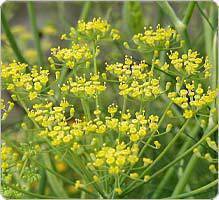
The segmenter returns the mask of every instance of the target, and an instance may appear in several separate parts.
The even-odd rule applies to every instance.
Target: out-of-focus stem
[[[180,199],[190,197],[195,195],[200,194],[217,185],[218,181],[218,179],[215,180],[208,184],[204,186],[190,192],[181,194],[179,195],[174,196],[166,198],[167,199]]]
[[[18,46],[13,35],[10,30],[8,22],[4,13],[3,9],[1,9],[1,15],[2,25],[5,32],[7,38],[9,42],[14,53],[18,60],[19,61],[23,63],[27,63],[27,62],[24,58],[19,48],[18,47]]]
[[[157,2],[158,4],[166,15],[169,16],[170,21],[171,20],[179,34],[180,34],[185,41],[185,48],[188,49],[190,48],[190,42],[187,31],[187,27],[177,16],[172,8],[167,1],[159,1]],[[192,9],[191,11],[193,11]]]
[[[190,1],[186,10],[185,15],[183,19],[183,23],[186,25],[188,25],[190,20],[193,13],[194,7],[195,9],[196,2],[195,1],[191,1],[191,3]]]
[[[125,113],[127,105],[127,96],[124,96],[123,99],[122,114],[124,114]]]
[[[94,40],[93,45],[93,60],[94,70],[94,74],[97,75],[98,73],[97,62],[96,58],[97,54],[96,56],[96,51],[97,45],[96,47],[96,43]],[[96,104],[96,108],[99,108],[100,106],[99,99],[99,95],[97,91],[96,95],[96,99],[95,100]]]
[[[87,20],[89,12],[91,8],[91,2],[89,1],[85,2],[84,3],[81,14],[79,19],[82,20]]]
[[[39,194],[44,194],[45,192],[46,185],[47,179],[45,169],[41,168],[40,171],[40,177],[39,186],[38,190]]]
[[[81,102],[82,106],[85,116],[86,120],[89,121],[91,119],[89,106],[88,106],[86,101],[83,99],[81,99]]]
[[[58,3],[57,1],[57,6],[59,18],[61,23],[62,29],[63,27],[64,32],[66,32],[69,27],[69,25],[66,20],[65,15],[65,1],[59,1]]]
[[[34,41],[35,46],[37,51],[38,59],[38,63],[42,66],[44,64],[43,53],[41,46],[39,35],[39,32],[37,27],[36,16],[34,5],[35,4],[31,1],[29,2],[27,2],[28,12],[30,22],[32,30]]]

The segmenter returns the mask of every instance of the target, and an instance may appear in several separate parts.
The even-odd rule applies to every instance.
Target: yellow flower
[[[150,176],[149,175],[145,175],[144,177],[144,181],[147,182],[148,182],[149,179],[150,181]]]
[[[185,110],[183,114],[183,116],[187,119],[194,117],[193,116],[193,111],[191,110]]]
[[[135,142],[139,140],[139,135],[137,134],[131,134],[130,139],[132,142]]]
[[[122,192],[122,189],[120,188],[115,188],[115,192],[119,194],[123,193]]]
[[[134,179],[138,178],[139,174],[137,173],[131,173],[130,176],[130,178]]]
[[[33,99],[37,98],[38,95],[37,92],[30,92],[29,95],[29,99],[31,100],[35,100]]]
[[[144,165],[146,166],[152,163],[154,163],[152,162],[154,161],[149,158],[143,158]]]
[[[154,141],[154,144],[157,150],[158,149],[161,147],[161,143],[160,145],[159,141]]]

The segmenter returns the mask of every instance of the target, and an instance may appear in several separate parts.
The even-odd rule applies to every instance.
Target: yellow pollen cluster
[[[106,66],[106,70],[111,73],[117,76],[118,76],[119,82],[119,90],[120,90],[119,94],[123,96],[129,96],[133,98],[136,98],[145,100],[149,99],[154,98],[161,94],[160,86],[160,82],[159,79],[155,78],[153,72],[148,69],[148,65],[143,61],[142,61],[138,64],[133,61],[132,58],[130,58],[126,56],[124,64],[122,63],[110,64]]]
[[[53,68],[57,61],[58,63],[59,64],[65,64],[68,68],[72,69],[73,68],[77,65],[90,60],[92,58],[92,54],[87,44],[77,44],[73,43],[71,47],[72,48],[59,48],[61,47],[51,49],[51,54],[53,57],[54,58],[49,57],[49,61]]]
[[[201,72],[200,71],[200,70],[204,70],[203,72],[205,76],[205,78],[209,77],[210,75],[211,64],[210,64],[207,56],[203,64],[203,58],[201,57],[199,57],[199,55],[197,51],[192,51],[190,48],[187,53],[188,54],[184,54],[180,57],[179,53],[178,51],[172,52],[170,53],[169,58],[173,67],[178,73],[186,75],[194,75]],[[169,67],[168,65],[167,69]]]
[[[71,78],[67,81],[67,83],[62,85],[61,87],[61,91],[64,92],[69,92],[76,96],[83,97],[84,95],[90,97],[94,97],[97,93],[102,92],[106,89],[105,83],[101,83],[99,75],[94,75],[90,74],[90,79],[86,80],[85,76],[81,77],[76,77],[76,81],[72,81],[74,80]]]
[[[173,102],[179,106],[184,110],[184,114],[182,115],[186,118],[190,118],[193,117],[196,112],[205,106],[209,104],[215,100],[216,96],[216,91],[209,88],[205,94],[201,84],[198,84],[197,88],[196,86],[195,88],[194,81],[191,83],[186,83],[186,89],[181,89],[178,93],[176,92],[170,92],[168,95],[168,96]]]
[[[139,33],[133,36],[133,40],[134,42],[138,47],[138,49],[152,49],[150,48],[159,49],[168,49],[171,45],[172,41],[176,41],[179,40],[179,36],[177,35],[175,30],[169,27],[165,28],[160,27],[160,25],[158,25],[154,31],[152,27],[146,28],[145,26],[144,31],[144,33]]]
[[[93,120],[89,121],[84,129],[88,132],[101,134],[110,132],[111,131],[115,131],[119,133],[122,137],[126,138],[128,137],[131,142],[135,143],[144,138],[146,135],[151,133],[157,131],[158,127],[158,123],[159,117],[155,115],[151,115],[147,118],[146,119],[145,115],[138,112],[135,113],[135,118],[132,118],[132,117],[129,111],[120,115],[120,117],[115,116],[118,111],[118,109],[117,105],[113,104],[108,107],[108,111],[110,115],[111,116],[104,116],[106,117],[102,120],[101,120],[98,115],[97,118]],[[144,113],[145,111],[141,112]]]
[[[4,99],[1,99],[0,108],[2,113],[3,110],[3,114],[1,116],[1,120],[5,120],[8,116],[8,115],[12,110],[14,107],[14,103],[10,101],[6,102],[8,103],[8,107],[6,109],[6,105],[4,103]]]
[[[48,80],[49,72],[48,70],[43,70],[42,67],[34,66],[31,68],[31,72],[29,73],[26,72],[27,65],[19,63],[14,62],[10,64],[2,66],[2,78],[3,78],[6,85],[7,90],[14,92],[27,92],[30,100],[36,99],[43,89],[43,87],[47,84]]]
[[[4,144],[3,142],[1,149],[1,168],[3,171],[3,172],[7,170],[10,166],[11,167],[12,164],[13,166],[13,161],[16,161],[17,155],[18,154],[14,154],[14,157],[13,154],[13,149],[10,147],[6,146],[5,142]]]
[[[93,166],[97,168],[107,167],[108,171],[109,174],[113,174],[115,175],[120,173],[129,165],[134,165],[139,160],[138,155],[139,148],[137,144],[132,145],[134,146],[129,147],[128,148],[124,142],[121,143],[118,143],[115,148],[109,147],[103,147],[102,149],[95,153],[95,159],[93,163]]]
[[[39,134],[41,136],[46,136],[51,139],[52,146],[53,145],[58,145],[64,143],[68,143],[72,141],[73,137],[81,137],[81,133],[76,132],[77,128],[76,124],[75,126],[68,124],[68,120],[67,115],[71,118],[73,117],[74,113],[74,108],[71,106],[69,104],[65,99],[63,99],[60,104],[59,106],[54,106],[52,102],[51,102],[44,104],[37,104],[33,105],[33,109],[28,112],[28,116],[34,120],[38,125],[42,127],[42,129]]]
[[[76,29],[72,27],[70,31],[69,35],[64,34],[62,37],[62,39],[66,39],[70,38],[71,39],[78,38],[78,40],[82,40],[82,39],[90,41],[90,40],[94,40],[97,41],[101,39],[108,38],[110,38],[114,40],[118,40],[120,38],[119,31],[116,29],[111,29],[110,26],[107,21],[100,18],[93,18],[93,20],[88,22],[86,22],[83,20],[78,21],[78,24]]]

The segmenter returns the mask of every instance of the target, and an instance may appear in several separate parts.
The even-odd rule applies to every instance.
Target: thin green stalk
[[[84,3],[81,14],[79,19],[81,20],[85,20],[86,21],[88,17],[89,12],[91,8],[91,2],[89,1],[85,2]]]
[[[166,114],[171,107],[173,103],[172,102],[168,102],[170,103],[168,104],[158,123],[158,129],[160,127],[162,123],[166,116]],[[153,133],[152,133],[150,138],[149,138],[144,146],[141,150],[139,154],[139,157],[141,157],[145,150],[148,145],[152,139]]]
[[[45,169],[41,168],[40,171],[40,179],[39,184],[38,193],[43,195],[45,192],[46,185],[47,179]]]
[[[174,165],[183,158],[193,151],[193,149],[194,149],[206,140],[206,138],[211,136],[211,135],[215,133],[215,132],[218,128],[218,125],[215,126],[203,137],[195,144],[186,151],[179,156],[175,159],[169,163],[159,170],[158,170],[153,174],[151,175],[149,180],[135,185],[135,186],[128,190],[124,191],[121,195],[122,196],[124,196],[131,192],[137,188],[148,182],[162,173],[166,170]]]
[[[63,27],[63,32],[65,32],[69,29],[69,25],[70,26],[66,20],[65,13],[65,1],[59,1],[58,3],[57,1],[57,5],[58,15],[61,23],[62,29]]]
[[[200,194],[207,191],[209,189],[217,185],[218,183],[218,179],[217,179],[213,181],[208,184],[197,189],[190,192],[181,194],[179,195],[168,197],[165,199],[180,199],[189,197]]]
[[[43,52],[41,46],[39,35],[39,32],[37,26],[36,15],[35,11],[34,4],[32,1],[28,1],[30,2],[27,2],[28,12],[30,22],[32,30],[34,42],[37,52],[38,58],[38,62],[40,66],[44,65]]]
[[[188,124],[190,120],[188,119],[187,119],[179,131],[168,144],[165,148],[153,162],[147,169],[143,172],[142,177],[152,168],[153,168],[153,167],[159,160],[163,158],[163,157],[170,149],[175,143],[178,138],[180,137],[183,132],[185,128]]]
[[[81,102],[82,106],[85,116],[85,117],[87,121],[90,121],[91,117],[90,112],[90,110],[89,106],[88,106],[86,101],[82,98],[81,97]]]
[[[198,2],[197,1],[197,6],[201,14],[208,24],[212,30],[213,32],[215,29],[211,22],[210,22],[208,17],[205,13],[200,6]]]
[[[188,181],[190,180],[192,172],[193,172],[197,164],[199,159],[196,155],[192,155],[192,156],[189,161],[187,165],[185,170],[184,171],[183,175],[179,180],[175,187],[173,192],[172,195],[173,196],[180,194],[184,189]],[[214,122],[212,120],[212,116],[210,116],[209,119],[209,124],[205,132],[203,137],[205,137],[205,136],[212,127],[214,126]],[[198,148],[201,153],[203,151],[203,147],[199,146]]]
[[[179,131],[168,144],[158,156],[149,167],[146,168],[142,173],[139,178],[141,178],[145,176],[149,171],[157,162],[163,158],[163,157],[170,149],[175,143],[178,138],[180,137],[183,132],[189,121],[189,119],[185,121],[183,125]],[[132,182],[128,188],[127,186],[127,191],[132,190],[132,187],[135,188],[135,182],[133,182],[133,184]],[[146,149],[144,148],[141,150],[140,155],[144,154],[142,150]],[[168,109],[166,109],[165,113],[166,113]],[[166,108],[168,108],[171,104],[168,104],[170,105]],[[162,118],[161,119],[162,121]]]
[[[196,2],[194,1],[192,1],[188,3],[188,6],[186,10],[185,15],[183,19],[183,23],[187,26],[189,23],[193,13],[194,7],[195,9]]]
[[[29,192],[19,188],[11,184],[10,185],[6,183],[4,181],[2,182],[3,184],[4,185],[10,188],[11,188],[16,191],[20,192],[27,195],[31,197],[33,197],[41,199],[55,199],[58,197],[49,196],[45,195],[41,195],[36,193]]]
[[[1,9],[1,15],[2,25],[5,32],[7,38],[14,53],[18,60],[19,61],[23,63],[27,63],[27,62],[24,58],[18,46],[12,33],[11,32],[8,22],[4,13],[3,9]]]
[[[163,191],[163,188],[167,185],[171,178],[174,174],[175,169],[176,168],[173,167],[169,168],[167,172],[165,174],[161,181],[158,185],[156,190],[153,195],[152,198],[153,199],[159,198]],[[184,151],[185,152],[192,143],[192,141],[189,137],[187,140],[181,148],[177,154],[177,156],[181,155]],[[191,136],[194,137],[195,137],[198,133],[200,129],[198,122],[193,130],[192,129]]]
[[[126,112],[127,102],[127,96],[124,96],[123,99],[122,114],[124,114]]]
[[[97,43],[93,42],[93,51],[92,49],[93,53],[92,51],[93,55],[93,60],[94,70],[94,74],[98,74],[98,71],[96,57],[96,44]]]
[[[93,60],[94,70],[94,74],[97,75],[98,74],[98,70],[96,56],[96,44],[94,40],[93,45]],[[96,96],[95,102],[96,104],[96,108],[100,108],[99,95],[97,91]]]

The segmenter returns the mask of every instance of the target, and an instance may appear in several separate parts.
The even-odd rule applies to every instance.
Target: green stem
[[[86,21],[88,17],[89,12],[91,8],[91,2],[89,1],[85,2],[84,3],[80,17],[80,20],[85,20]]]
[[[86,99],[85,101],[82,97],[81,100],[82,107],[85,115],[86,120],[89,121],[91,120],[90,109],[88,105],[87,104]]]
[[[173,103],[171,102],[170,101],[164,112],[162,115],[162,116],[159,121],[158,124],[158,129],[160,127],[162,123],[166,116],[166,114],[171,107]],[[150,143],[153,137],[153,132],[150,137],[147,141],[143,148],[142,148],[140,152],[139,157],[141,157],[149,143]]]
[[[97,75],[98,73],[97,63],[96,56],[96,44],[94,40],[93,45],[93,60],[94,70],[94,74]],[[95,100],[96,104],[96,108],[99,108],[100,107],[99,96],[98,91],[96,94],[96,99]]]
[[[180,199],[189,197],[200,194],[217,185],[218,183],[218,179],[215,180],[208,184],[204,186],[190,192],[181,194],[180,195],[172,196],[165,199]]]
[[[196,155],[192,155],[192,156],[187,165],[182,177],[181,177],[176,185],[174,190],[172,194],[172,196],[174,196],[180,194],[184,189],[188,181],[190,180],[191,176],[191,175],[197,164],[199,159]],[[205,136],[208,132],[214,125],[214,123],[212,119],[212,116],[210,116],[209,119],[209,123],[207,129],[206,129],[203,137],[205,137]],[[199,146],[198,148],[201,153],[203,151],[203,147]]]
[[[47,179],[45,169],[41,168],[40,173],[40,179],[38,191],[39,194],[44,194],[45,192],[46,185]]]
[[[6,185],[8,187],[12,188],[12,189],[27,195],[31,197],[33,197],[41,199],[56,199],[56,197],[49,196],[45,195],[41,195],[36,193],[29,192],[19,188],[10,184],[9,186],[7,183],[3,182],[3,185]]]
[[[44,64],[43,53],[41,46],[39,35],[39,32],[37,27],[36,16],[35,11],[34,4],[31,0],[30,2],[27,2],[28,12],[29,17],[32,30],[34,41],[35,46],[37,51],[38,57],[38,59],[39,65],[43,66],[42,65]]]
[[[120,114],[124,114],[126,112],[127,102],[127,96],[125,96],[124,95],[123,100],[122,113]]]
[[[157,2],[158,4],[166,15],[167,15],[174,25],[179,34],[180,34],[185,41],[185,48],[188,49],[190,48],[190,42],[187,31],[187,26],[179,19],[175,13],[175,12],[172,8],[167,1],[161,1],[159,2],[159,1]]]
[[[197,1],[197,6],[201,14],[208,24],[212,30],[213,32],[215,28],[214,27],[210,21],[209,22],[209,18],[205,13],[200,6],[198,2]]]
[[[48,181],[48,183],[49,183],[52,190],[57,196],[58,197],[63,197],[61,198],[65,197],[65,198],[69,196],[67,194],[63,187],[59,187],[62,186],[62,182],[59,181],[61,180],[58,180],[56,176],[52,174],[48,171],[46,173]],[[43,161],[49,169],[53,169],[52,163],[50,158],[49,154],[42,154]]]
[[[2,25],[6,35],[11,47],[14,52],[16,57],[17,57],[18,61],[22,62],[23,63],[27,63],[27,62],[22,55],[22,54],[19,48],[18,47],[18,46],[13,35],[10,30],[9,25],[4,13],[3,9],[1,9],[1,13]]]
[[[65,2],[63,1],[59,1],[58,3],[57,1],[57,6],[58,14],[61,24],[62,27],[65,33],[68,29],[69,27],[69,25],[66,20],[65,13]]]
[[[192,1],[188,3],[188,6],[186,10],[185,15],[183,19],[183,23],[187,26],[188,25],[193,13],[194,7],[195,9],[196,2],[194,1]]]
[[[149,180],[147,182],[164,172],[165,170],[173,166],[174,165],[183,158],[193,151],[193,149],[194,149],[206,140],[206,138],[211,136],[211,135],[215,133],[215,132],[218,128],[218,125],[215,126],[203,137],[195,144],[186,151],[179,156],[174,160],[169,163],[159,170],[158,170],[153,174],[151,175]],[[125,190],[122,194],[122,196],[124,196],[131,192],[137,188],[141,186],[146,183],[146,182],[142,182],[140,183],[135,185],[135,186],[128,190]]]
[[[96,44],[97,43],[93,42],[93,60],[94,70],[94,74],[98,74],[97,64],[96,59]]]
[[[152,199],[154,199],[159,198],[163,191],[163,188],[167,185],[171,178],[174,174],[175,169],[176,168],[172,167],[170,168],[169,168],[167,172],[166,172],[164,177],[163,177],[152,197]],[[181,155],[184,151],[185,152],[192,143],[192,139],[191,141],[189,137],[177,154],[177,156]],[[191,136],[194,137],[197,135],[200,129],[198,122],[195,127],[192,131]]]
[[[156,164],[159,160],[163,158],[163,157],[170,149],[175,143],[178,138],[180,137],[183,132],[185,128],[188,124],[189,123],[189,119],[185,121],[185,122],[179,131],[168,144],[165,148],[153,162],[143,173],[141,177],[142,177]]]

